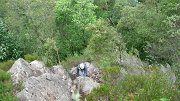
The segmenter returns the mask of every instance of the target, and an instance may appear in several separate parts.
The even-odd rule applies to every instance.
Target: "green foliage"
[[[158,61],[159,62],[167,62],[171,64],[174,63],[178,63],[180,59],[179,56],[180,58],[180,44],[176,44],[179,43],[180,43],[180,30],[178,29],[180,26],[176,24],[177,23],[175,22],[180,20],[180,16],[175,16],[177,15],[169,17],[168,17],[166,21],[165,19],[165,22],[168,26],[168,31],[169,35],[165,37],[162,38],[157,42],[148,43],[148,44],[145,49],[146,49],[146,51],[154,57],[154,59]]]
[[[118,21],[121,17],[121,14],[123,7],[128,5],[129,6],[134,6],[139,3],[138,2],[137,0],[94,0],[94,4],[98,6],[95,11],[97,16],[97,18],[102,19],[102,18],[107,20],[112,26],[116,26],[118,22]]]
[[[8,71],[12,66],[14,62],[13,60],[9,60],[1,62],[0,63],[0,69],[4,71]]]
[[[117,58],[120,58],[121,51],[124,49],[124,44],[120,33],[117,33],[117,31],[105,21],[101,20],[99,20],[95,23],[91,24],[86,28],[87,32],[88,33],[92,33],[92,36],[85,51],[85,54],[91,58],[93,60],[105,62],[104,64],[107,64],[108,61],[113,63],[114,62],[115,62]],[[100,63],[102,64],[104,63]]]
[[[59,47],[60,53],[60,58],[64,58],[63,59],[69,55],[73,55],[76,53],[80,54],[82,51],[87,45],[87,43],[91,35],[91,34],[85,32],[84,30],[87,25],[88,24],[93,22],[96,21],[96,18],[94,10],[96,7],[97,6],[93,5],[92,0],[58,0],[56,4],[56,5],[55,9],[58,28],[58,29],[60,33],[57,39],[57,46]]]
[[[75,54],[74,56],[69,56],[63,61],[62,62],[63,66],[68,69],[73,68],[71,67],[76,66],[81,62],[89,61],[89,60],[86,56],[82,55]]]
[[[48,61],[43,61],[46,63],[50,65],[55,64],[61,63],[60,62],[59,49],[57,48],[57,44],[55,40],[52,38],[47,38],[47,39],[44,45],[43,46],[46,51],[45,52],[43,58],[47,60]]]
[[[111,13],[113,9],[112,9],[114,5],[116,0],[94,0],[94,4],[98,6],[95,11],[96,11],[96,14],[98,18],[102,18],[107,19],[105,18],[110,18],[111,14]]]
[[[10,75],[5,72],[2,70],[0,70],[0,80],[3,82],[7,81],[5,80],[10,80]]]
[[[140,76],[127,76],[124,81],[119,83],[120,87],[116,88],[119,89],[122,94],[120,96],[125,99],[128,98],[130,98],[130,93],[132,97],[135,101],[142,100],[146,100],[148,101],[157,100],[163,97],[165,97],[170,98],[174,96],[174,92],[171,85],[168,84],[168,83],[162,75],[157,74],[153,73],[155,74]]]
[[[47,65],[59,64],[61,62],[66,68],[70,68],[82,61],[95,61],[99,67],[102,67],[103,77],[103,84],[92,92],[87,98],[89,100],[118,101],[116,100],[133,100],[137,101],[142,100],[163,100],[161,101],[170,100],[176,100],[177,92],[176,86],[180,85],[179,80],[180,43],[180,4],[179,0],[0,0],[0,70],[0,96],[0,100],[7,101],[15,100],[12,94],[12,87],[9,74],[5,72],[10,68],[13,62],[12,60],[20,57],[24,55],[25,59],[29,61],[41,58]],[[174,86],[168,84],[163,75],[158,73],[156,68],[145,68],[150,70],[151,74],[139,75],[135,75],[126,76],[123,80],[120,72],[120,68],[116,66],[117,59],[121,58],[121,52],[127,48],[127,52],[149,62],[150,63],[168,63],[172,66],[177,78]],[[22,86],[21,81],[14,89],[21,90]]]
[[[15,101],[16,100],[13,94],[13,87],[10,76],[9,74],[1,70],[0,71],[0,101]]]
[[[102,101],[109,101],[109,94],[111,86],[110,88],[109,85],[103,85],[105,84],[101,85],[100,87],[94,89],[92,93],[86,97],[86,100],[89,101],[99,101],[97,100]],[[98,97],[99,96],[101,97]]]
[[[3,18],[6,12],[6,5],[5,7],[6,0],[1,0],[0,3],[0,18]]]
[[[173,64],[172,68],[176,76],[176,80],[175,84],[177,85],[179,91],[180,89],[180,85],[179,87],[180,83],[180,63],[175,63],[177,64]]]
[[[20,47],[17,43],[17,41],[13,38],[13,34],[9,32],[8,31],[6,24],[2,21],[4,20],[0,18],[0,43],[1,41],[0,46],[0,61],[2,61],[10,59],[15,59],[20,56],[21,56],[22,52]]]
[[[45,0],[47,1],[41,0],[14,0],[16,1],[7,0],[6,6],[7,10],[6,16],[5,17],[5,21],[7,24],[8,28],[13,34],[13,38],[17,40],[19,47],[20,45],[24,54],[29,54],[36,53],[40,56],[43,56],[46,51],[46,50],[43,49],[43,45],[44,45],[47,38],[52,37],[57,34],[56,33],[55,28],[56,30],[55,20],[55,15],[53,11],[53,7],[55,6],[55,0]]]
[[[120,72],[120,68],[117,66],[113,66],[115,67],[106,67],[101,69],[102,71],[103,79],[102,77],[103,81],[102,80],[103,84],[100,87],[93,89],[92,93],[86,97],[87,101],[98,101],[96,100],[105,101],[111,101],[110,99],[115,97],[117,95],[113,95],[116,93],[112,92],[112,91],[116,89],[115,86],[117,82],[118,81],[119,81],[121,77]],[[112,101],[114,101],[113,99]]]
[[[142,100],[149,101],[157,101],[163,98],[169,99],[172,100],[177,100],[178,98],[178,94],[176,89],[177,88],[172,85],[171,85],[166,81],[165,76],[159,73],[154,71],[154,72],[150,74],[140,75],[127,75],[122,79],[119,82],[119,79],[114,79],[118,77],[117,76],[118,75],[120,75],[113,71],[113,72],[106,73],[106,77],[110,76],[108,79],[105,79],[105,85],[107,86],[102,85],[102,87],[95,89],[92,92],[87,98],[88,99],[91,101],[96,101],[100,99],[105,98],[105,100],[103,101],[130,101],[128,100],[134,101],[138,101]],[[106,92],[106,94],[102,93],[100,93],[104,91],[104,89],[108,89]],[[117,74],[114,77],[111,76]],[[114,73],[114,74],[112,74],[110,73]]]
[[[171,59],[175,56],[171,54],[174,54],[178,56],[178,52],[175,50],[179,50],[179,46],[174,43],[179,43],[178,40],[179,34],[175,34],[175,33],[179,33],[178,28],[179,28],[178,21],[178,17],[179,13],[174,14],[176,13],[179,8],[179,3],[176,1],[170,1],[166,0],[162,1],[151,0],[147,0],[143,3],[140,3],[135,6],[130,6],[125,4],[124,2],[124,6],[120,6],[119,8],[121,17],[118,23],[117,27],[118,31],[122,33],[125,43],[126,41],[126,46],[129,52],[133,48],[137,49],[141,58],[141,59],[146,60],[152,63],[152,62],[156,61],[161,62],[170,62],[172,63]],[[168,53],[166,52],[171,53],[168,55],[163,55]],[[162,45],[157,43],[162,42]],[[149,45],[153,47],[149,48]],[[172,44],[172,47],[168,46]],[[170,6],[165,6],[163,5],[168,5]],[[175,37],[170,37],[172,36],[177,36]],[[176,51],[171,51],[169,50],[174,50]],[[173,26],[176,25],[176,27]]]
[[[171,101],[169,99],[165,98],[161,98],[160,101]]]
[[[39,59],[39,56],[35,53],[31,54],[28,54],[24,55],[24,59],[29,62]]]

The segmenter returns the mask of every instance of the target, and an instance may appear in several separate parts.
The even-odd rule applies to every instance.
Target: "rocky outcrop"
[[[79,90],[82,95],[83,92],[84,95],[88,95],[91,91],[92,89],[98,87],[100,84],[93,80],[92,78],[88,77],[77,77],[73,82],[74,86],[75,84],[77,88],[75,88]]]
[[[24,89],[20,92],[17,95],[20,101],[71,101],[71,96],[68,85],[68,81],[64,80],[62,80],[61,76],[55,75],[48,73],[46,73],[38,77],[32,77],[28,78],[24,84]]]
[[[131,74],[135,75],[144,74],[145,72],[146,71],[142,68],[147,65],[144,63],[138,58],[136,56],[130,55],[126,52],[123,52],[121,56],[121,60],[120,58],[118,62],[121,67],[122,69],[123,67],[123,73]]]
[[[30,64],[23,59],[21,58],[16,61],[15,62],[12,66],[8,72],[11,73],[11,76],[14,84],[16,84],[20,82],[20,81],[24,81],[28,78],[32,76],[33,76],[33,70],[31,68]]]
[[[23,83],[23,89],[19,92],[17,94],[17,98],[21,101],[71,101],[71,95],[70,90],[72,82],[67,72],[63,68],[61,65],[54,66],[50,69],[46,67],[44,63],[41,61],[36,61],[38,60],[33,61],[30,63],[26,62],[24,59],[20,58],[15,62],[9,71],[10,75],[11,74],[13,81],[14,84],[18,84],[21,80]]]
[[[99,83],[97,83],[98,79],[100,76],[100,71],[98,68],[91,64],[87,62],[88,68],[88,76],[90,77],[78,77],[73,79],[73,82],[69,75],[67,71],[67,70],[64,69],[62,65],[59,65],[48,68],[45,65],[42,61],[35,60],[30,63],[26,62],[24,59],[20,58],[13,65],[9,72],[11,74],[13,81],[15,85],[19,85],[19,82],[22,83],[23,88],[19,92],[19,88],[16,92],[17,98],[21,101],[72,101],[72,94],[74,94],[77,90],[82,92],[80,93],[86,95],[90,93],[93,88],[99,86]],[[74,72],[71,72],[76,74],[75,70]]]
[[[33,71],[33,76],[39,76],[45,73],[48,73],[49,72],[48,68],[45,67],[45,64],[41,61],[35,60],[36,61],[32,61],[30,64],[31,71],[32,69]]]

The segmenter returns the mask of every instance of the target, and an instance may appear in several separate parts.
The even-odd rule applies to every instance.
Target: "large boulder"
[[[119,63],[121,67],[125,70],[127,74],[131,74],[135,75],[144,74],[145,72],[146,71],[142,68],[145,66],[146,66],[146,64],[140,60],[140,59],[133,55],[130,55],[126,52],[122,52],[121,59],[119,59],[118,63]]]
[[[27,79],[24,84],[24,89],[16,95],[20,101],[71,101],[71,97],[70,90],[68,86],[68,82],[67,80],[63,80],[61,76],[48,73],[46,73],[40,76],[36,77],[34,77],[34,76]]]
[[[10,73],[14,84],[16,84],[20,82],[20,81],[24,81],[28,78],[32,76],[33,76],[33,70],[31,68],[30,64],[23,59],[21,58],[16,61],[15,62],[12,66],[8,72]]]
[[[11,74],[13,82],[15,83],[13,84],[17,84],[20,81],[24,81],[28,78],[32,76],[36,76],[36,77],[49,72],[49,70],[46,66],[45,68],[45,64],[41,61],[36,60],[31,62],[32,63],[29,63],[23,59],[21,58],[19,58],[19,59],[15,61],[15,62],[11,68],[8,72]]]
[[[94,88],[98,87],[100,84],[96,82],[96,81],[91,78],[87,77],[77,77],[73,82],[74,86],[75,84],[77,88],[75,89],[79,91],[80,91],[81,94],[86,95],[90,94],[91,90]]]
[[[31,63],[26,62],[24,59],[21,58],[16,61],[15,62],[9,71],[10,75],[11,74],[13,81],[15,85],[19,85],[19,81],[23,81],[20,84],[22,83],[23,89],[20,91],[16,91],[17,99],[18,97],[20,101],[71,101],[71,95],[70,90],[72,83],[72,81],[70,77],[64,68],[60,65],[54,66],[51,68],[47,68],[43,62],[41,61],[36,60],[31,62]]]

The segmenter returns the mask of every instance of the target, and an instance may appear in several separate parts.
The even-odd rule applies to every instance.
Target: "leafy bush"
[[[138,75],[127,75],[122,79],[121,80],[117,79],[117,72],[113,71],[107,71],[104,80],[107,82],[104,82],[104,84],[98,88],[93,90],[91,94],[87,96],[87,100],[90,101],[97,101],[103,98],[105,98],[105,100],[104,101],[146,101],[158,101],[163,98],[169,100],[173,100],[173,101],[178,99],[178,92],[176,86],[169,84],[163,75],[159,73],[154,71],[154,72],[150,74]],[[101,93],[104,89],[108,89],[106,92],[106,93],[107,94]]]
[[[96,7],[93,3],[93,1],[91,0],[57,0],[55,8],[56,19],[56,23],[58,27],[60,34],[58,34],[57,38],[57,45],[60,51],[60,57],[61,59],[65,59],[68,55],[73,55],[76,53],[81,54],[84,49],[86,48],[87,44],[88,41],[91,35],[92,34],[86,33],[85,34],[85,29],[86,25],[95,21],[96,21],[96,16],[94,11]],[[77,13],[78,12],[80,13]]]
[[[8,71],[12,66],[14,62],[13,60],[6,60],[8,61],[1,62],[0,65],[0,69],[4,71]]]
[[[13,86],[11,80],[10,75],[2,70],[0,70],[0,101],[15,101],[16,99],[13,94]]]
[[[24,55],[24,59],[29,62],[34,61],[32,60],[37,60],[39,58],[37,54],[33,53],[34,54],[28,54]]]
[[[22,52],[20,47],[16,40],[13,38],[13,34],[8,32],[8,31],[7,27],[1,18],[0,19],[0,43],[1,41],[0,46],[0,61],[2,61],[10,59],[15,59],[22,55]]]
[[[103,82],[103,84],[99,87],[94,89],[91,94],[86,97],[87,101],[99,101],[97,100],[104,101],[109,101],[111,97],[112,98],[115,96],[111,93],[114,93],[112,92],[115,88],[116,90],[115,86],[117,81],[120,80],[120,68],[117,66],[113,66],[115,67],[108,67],[102,68]]]
[[[100,87],[94,89],[92,93],[86,97],[87,101],[109,101],[108,98],[109,100],[110,88],[112,88],[108,85],[104,84],[105,85],[101,85]]]

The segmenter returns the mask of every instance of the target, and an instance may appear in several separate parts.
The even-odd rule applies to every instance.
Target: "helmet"
[[[84,67],[85,67],[83,63],[80,64],[80,69],[84,69]]]

